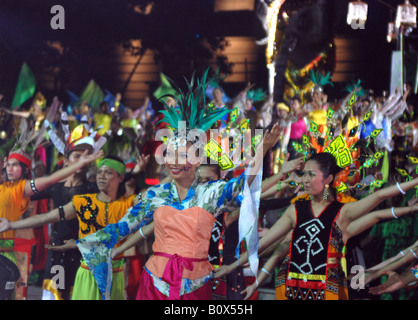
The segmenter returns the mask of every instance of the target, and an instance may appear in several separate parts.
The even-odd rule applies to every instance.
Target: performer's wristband
[[[392,215],[395,219],[399,219],[398,218],[395,214],[394,211],[394,207],[392,207],[391,210]]]
[[[142,228],[140,228],[139,231],[141,235],[144,239],[148,239],[147,238],[143,233]]]
[[[396,185],[398,189],[402,194],[406,194],[406,193],[400,186],[398,181],[396,184]]]
[[[265,272],[267,275],[271,276],[273,275],[264,268],[261,268],[261,271]]]

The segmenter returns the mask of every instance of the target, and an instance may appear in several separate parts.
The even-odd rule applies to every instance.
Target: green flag
[[[76,106],[80,106],[82,101],[86,101],[86,103],[90,105],[91,109],[95,110],[99,108],[100,103],[104,101],[105,97],[105,94],[99,86],[94,80],[90,80],[89,82],[81,94],[78,101],[77,100]]]
[[[25,62],[22,66],[19,76],[14,96],[11,107],[13,109],[21,106],[25,102],[32,97],[35,91],[36,83],[35,77],[30,69]]]

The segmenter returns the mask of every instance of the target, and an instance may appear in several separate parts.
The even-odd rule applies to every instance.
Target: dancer
[[[26,210],[28,203],[28,197],[64,179],[84,166],[97,159],[101,154],[100,152],[89,156],[86,151],[81,157],[79,162],[55,172],[49,176],[42,177],[34,179],[22,179],[14,181],[7,181],[0,185],[0,218],[6,218],[12,221],[17,221]],[[16,258],[14,250],[14,230],[2,230],[0,233],[0,253],[15,263],[16,263]],[[30,159],[19,153],[11,153],[8,158],[8,162],[20,165],[19,169],[23,172],[23,168],[30,167]],[[16,172],[12,174],[16,175]]]
[[[122,160],[114,156],[106,156],[97,164],[98,168],[96,177],[99,193],[91,194],[75,195],[70,202],[51,211],[49,213],[37,215],[23,220],[10,222],[6,219],[2,219],[0,225],[0,231],[34,227],[66,220],[70,220],[77,217],[79,224],[78,237],[82,238],[89,234],[91,234],[111,223],[117,222],[126,212],[128,208],[138,203],[138,197],[134,195],[125,198],[124,178],[125,170],[125,166]],[[101,299],[100,293],[90,273],[86,264],[82,261],[78,269],[74,284],[72,300],[94,300]],[[113,276],[114,280],[110,296],[112,300],[124,300],[124,284],[123,259],[120,257],[114,260],[113,267]],[[66,245],[71,248],[74,242],[70,242]],[[66,287],[66,283],[56,285]]]
[[[79,170],[91,162],[96,160],[102,155],[101,151],[89,156],[86,150],[80,157],[79,161],[48,176],[38,178],[29,180],[31,178],[22,179],[14,181],[7,181],[0,185],[0,194],[2,198],[0,202],[0,217],[9,219],[11,221],[16,221],[24,211],[22,211],[22,204],[25,200],[27,198],[38,192],[43,190],[52,185],[66,178],[78,170]],[[21,171],[31,167],[31,160],[26,156],[21,153],[13,152],[8,157],[8,165],[19,166]],[[8,231],[6,232],[0,232],[0,239],[13,239],[14,231]],[[14,177],[17,173],[13,173]]]
[[[297,201],[287,209],[283,215],[264,236],[259,243],[259,253],[293,230],[290,253],[283,263],[279,271],[278,281],[279,285],[276,289],[276,299],[326,300],[337,299],[348,299],[347,284],[340,264],[341,252],[344,245],[351,237],[364,230],[364,225],[360,223],[358,219],[369,212],[384,200],[404,192],[418,185],[418,179],[416,179],[379,190],[358,201],[343,204],[335,200],[336,196],[331,186],[339,168],[333,155],[328,153],[318,153],[309,158],[305,164],[303,180],[305,191],[312,199],[303,201]],[[215,276],[221,276],[230,272],[236,267],[237,263],[228,266],[224,266],[218,269]],[[247,260],[247,255],[242,255],[238,261],[240,265]],[[393,218],[398,213],[394,211]]]
[[[48,250],[43,283],[43,300],[67,300],[71,299],[71,294],[77,270],[80,264],[81,255],[78,249],[76,248],[63,251]],[[43,191],[32,196],[31,200],[51,199],[53,208],[66,205],[75,195],[95,193],[99,191],[95,182],[87,182],[86,177],[87,167],[83,168],[75,172],[64,181],[58,183],[51,186]],[[56,147],[64,154],[64,166],[66,167],[78,162],[85,151],[92,153],[95,146],[93,139],[85,136],[87,133],[82,124],[70,132],[68,130],[68,136],[65,142],[63,141],[61,145],[66,147],[61,149],[57,139],[50,130],[48,130]],[[49,244],[52,246],[60,246],[70,239],[78,239],[79,224],[76,218],[56,222],[52,224]],[[53,265],[61,265],[65,271],[65,287],[57,286],[53,279],[57,276]]]
[[[251,186],[256,177],[261,183],[261,177],[259,173],[264,155],[279,139],[279,125],[274,125],[271,130],[266,132],[254,155],[253,164],[239,177],[226,182],[218,181],[199,184],[195,176],[196,169],[200,166],[200,158],[196,156],[196,150],[202,150],[205,135],[192,135],[197,131],[202,133],[209,129],[216,121],[229,111],[225,109],[218,110],[210,109],[206,110],[205,93],[207,70],[201,81],[197,81],[197,87],[193,88],[194,80],[189,83],[188,93],[182,94],[178,102],[178,109],[170,108],[162,112],[166,117],[162,120],[177,130],[167,141],[165,157],[166,168],[174,181],[149,188],[146,196],[136,206],[132,207],[120,221],[78,241],[78,246],[89,268],[92,272],[105,299],[109,299],[109,289],[112,285],[105,268],[111,263],[111,249],[122,238],[154,220],[155,241],[153,247],[153,256],[147,261],[138,292],[138,299],[211,299],[211,282],[213,267],[208,260],[209,241],[214,221],[219,214],[236,208],[236,198],[240,195],[245,183]],[[182,127],[180,121],[186,121],[186,134],[181,133]],[[92,259],[92,252],[97,257]],[[187,142],[186,137],[192,140]]]

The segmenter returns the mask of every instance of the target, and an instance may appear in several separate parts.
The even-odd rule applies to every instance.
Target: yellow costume
[[[133,206],[134,195],[127,197],[121,197],[114,201],[108,202],[104,202],[98,199],[96,194],[75,195],[72,202],[77,214],[77,218],[79,222],[79,237],[80,239],[101,229],[107,225],[116,223],[124,216],[129,208]],[[73,300],[101,300],[102,298],[93,276],[83,260],[77,272],[72,296]],[[111,293],[111,300],[124,300],[124,276],[123,259],[116,258],[113,262],[113,283]]]

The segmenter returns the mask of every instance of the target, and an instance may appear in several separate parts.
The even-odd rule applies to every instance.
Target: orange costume
[[[20,217],[27,209],[30,202],[30,198],[24,198],[24,192],[26,180],[21,180],[14,182],[5,182],[0,185],[0,218],[6,218],[10,221],[17,221]],[[10,239],[14,237],[14,230],[10,230],[0,233],[0,239]]]
[[[180,295],[181,285],[182,278],[193,280],[201,279],[205,282],[205,277],[212,272],[214,268],[208,260],[208,244],[210,240],[211,233],[215,219],[212,215],[202,208],[196,207],[189,208],[181,211],[168,206],[164,206],[157,209],[154,214],[154,229],[156,241],[153,246],[154,255],[146,262],[146,269],[150,271],[154,280],[154,284],[158,284],[158,277],[170,285],[169,296],[170,299],[179,299]],[[151,290],[140,285],[138,293],[137,299],[142,300],[156,297]],[[163,285],[159,287],[160,290],[164,291]],[[148,277],[149,273],[144,273],[144,277]],[[147,282],[141,282],[142,285]],[[182,246],[178,246],[181,242]]]

